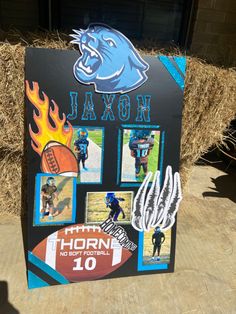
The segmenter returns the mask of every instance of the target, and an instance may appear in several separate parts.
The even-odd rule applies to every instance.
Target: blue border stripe
[[[170,60],[169,57],[165,56],[160,56],[158,57],[160,61],[165,67],[177,84],[180,88],[182,91],[184,88],[184,80],[180,73],[177,70]]]
[[[120,187],[134,187],[138,186],[138,188],[141,184],[141,181],[140,183],[136,182],[138,183],[133,182],[135,183],[129,182],[131,183],[122,183],[121,182]]]
[[[43,287],[49,286],[50,285],[36,275],[30,271],[28,271],[28,288],[31,289]]]
[[[177,64],[184,76],[186,75],[186,57],[176,56],[172,57],[174,58],[174,60]]]
[[[121,137],[122,131],[120,128],[118,131],[118,140],[117,155],[118,153],[117,160],[117,185],[119,185],[121,178],[121,165],[122,167],[121,162],[122,158],[121,153],[121,146],[122,148]]]
[[[121,183],[120,186],[121,187],[139,187],[142,183],[143,182],[139,182],[135,183],[137,182],[131,183],[133,182],[129,182],[125,183]],[[151,181],[148,185],[149,189],[151,187],[152,183]]]
[[[59,273],[44,262],[41,260],[31,252],[29,250],[28,253],[28,261],[30,262],[39,268],[50,276],[57,281],[62,284],[68,284],[69,282],[66,278]]]
[[[138,128],[145,129],[143,128],[154,129],[158,129],[161,127],[158,125],[149,125],[133,124],[124,124],[120,126],[123,127],[121,128],[128,129]]]
[[[160,177],[160,184],[162,184],[162,179],[164,174],[163,173],[163,163],[164,159],[165,139],[165,131],[163,131],[161,135],[161,146],[160,159],[159,163]]]
[[[147,265],[143,265],[143,248],[144,236],[144,232],[139,232],[138,252],[138,271],[158,270],[167,270],[168,268],[168,264],[164,263],[165,264],[159,264]]]

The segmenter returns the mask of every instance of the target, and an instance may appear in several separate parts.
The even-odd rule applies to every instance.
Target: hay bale
[[[0,195],[0,202],[1,206],[0,213],[8,213],[17,215],[21,215],[21,194],[22,164],[22,155],[17,153],[5,153],[0,158],[0,180],[1,184]]]
[[[24,109],[24,48],[20,45],[13,46],[9,44],[0,45],[0,71],[1,75],[0,86],[0,123],[1,127],[0,146],[8,149],[11,151],[22,151],[23,147],[23,125],[24,117],[23,118]]]
[[[199,159],[201,155],[207,152],[212,145],[218,145],[223,144],[224,136],[224,131],[235,117],[236,111],[236,72],[232,69],[224,69],[209,65],[197,59],[188,57],[188,68],[186,78],[186,86],[184,96],[184,104],[181,141],[181,171],[184,184],[189,176],[193,164]]]
[[[235,116],[236,108],[236,72],[231,69],[224,69],[209,65],[196,58],[187,57],[187,69],[186,84],[184,98],[183,121],[181,145],[181,176],[183,185],[185,185],[194,162],[214,144],[222,143],[224,130]],[[27,38],[23,38],[18,34],[13,33],[12,35],[18,43],[13,45],[8,42],[0,43],[0,71],[1,75],[0,88],[0,121],[1,125],[0,142],[0,148],[6,152],[0,162],[0,169],[4,170],[9,188],[9,194],[4,194],[0,195],[0,199],[5,202],[4,209],[10,212],[20,213],[21,203],[20,195],[21,193],[21,171],[20,167],[23,150],[24,118],[24,62],[25,46],[64,49],[74,49],[68,42],[68,36],[59,36],[58,33],[41,36],[32,34]],[[152,44],[148,43],[145,45],[138,45],[141,51],[150,54],[156,54],[161,51],[153,48]],[[17,156],[18,166],[12,159],[12,155]],[[15,176],[11,176],[12,169],[17,170]],[[173,54],[180,54],[180,52],[175,50]]]

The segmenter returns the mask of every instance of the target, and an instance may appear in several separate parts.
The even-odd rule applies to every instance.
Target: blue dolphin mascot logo
[[[106,25],[100,24],[90,24],[86,30],[72,30],[76,33],[71,35],[74,38],[71,42],[79,45],[81,55],[74,65],[73,70],[75,78],[80,82],[84,84],[93,84],[96,92],[103,93],[125,93],[135,89],[142,85],[147,79],[146,71],[149,69],[149,65],[142,59],[130,41],[120,32]]]

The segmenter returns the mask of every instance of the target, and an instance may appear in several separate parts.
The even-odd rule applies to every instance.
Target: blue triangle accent
[[[169,57],[165,56],[160,56],[158,57],[160,61],[160,62],[164,65],[166,69],[170,74],[177,84],[182,91],[184,88],[184,79],[181,75],[177,70],[170,60]]]
[[[28,271],[28,288],[31,289],[43,287],[49,286],[50,285],[36,275],[30,271]]]
[[[39,268],[50,276],[57,281],[62,284],[68,284],[69,282],[65,277],[55,270],[48,265],[43,261],[33,254],[32,252],[28,251],[28,258],[29,262],[30,262]]]
[[[176,56],[175,55],[174,60],[177,64],[184,76],[186,76],[186,57]]]

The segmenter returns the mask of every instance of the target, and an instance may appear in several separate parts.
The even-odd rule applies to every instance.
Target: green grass
[[[123,145],[127,144],[128,143],[130,138],[130,134],[128,133],[129,134],[125,133],[127,134],[123,134]]]
[[[159,158],[159,145],[160,135],[156,135],[155,138],[154,142],[154,146],[150,153],[148,160],[148,170],[154,172],[157,170]]]
[[[102,148],[103,144],[103,131],[100,129],[94,129],[96,130],[89,131],[89,139],[90,139],[101,148]]]

